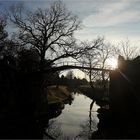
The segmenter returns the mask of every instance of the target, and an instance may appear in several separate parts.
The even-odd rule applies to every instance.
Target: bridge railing
[[[70,61],[63,61],[65,62],[61,62],[53,64],[53,67],[58,69],[62,69],[60,70],[65,69],[79,69],[90,70],[99,71],[103,71],[108,72],[113,70],[111,69],[106,67],[102,68],[101,67],[100,65],[94,65],[91,67],[89,67],[91,66],[86,63],[82,63]],[[63,67],[63,66],[67,66],[68,67]]]
[[[73,66],[86,67],[90,67],[87,63],[83,63],[70,61],[65,61],[63,62],[56,63],[52,66],[56,67],[65,66]],[[99,68],[100,68],[100,65],[97,65],[94,67]]]
[[[52,66],[56,67],[61,66],[86,66],[84,64],[77,62],[69,61],[65,61],[63,62],[56,63]]]

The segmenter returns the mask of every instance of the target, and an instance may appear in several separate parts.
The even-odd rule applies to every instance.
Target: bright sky
[[[140,45],[140,0],[62,0],[66,5],[67,8],[79,17],[82,22],[82,30],[80,30],[75,33],[75,37],[81,41],[86,40],[92,40],[96,38],[98,36],[104,36],[106,40],[114,44],[114,43],[126,40],[127,37],[133,45],[138,46]],[[53,0],[24,0],[26,6],[27,6],[31,9],[35,9],[36,7],[40,7],[44,8],[48,6],[50,2],[55,1]],[[20,0],[11,0],[9,1],[0,1],[0,9],[4,9],[7,6],[11,5],[12,3],[22,1]]]
[[[82,30],[77,31],[75,34],[76,38],[80,40],[90,40],[94,39],[98,36],[105,36],[105,38],[113,43],[124,40],[127,38],[134,44],[137,46],[140,45],[140,37],[139,39],[140,33],[140,0],[62,0],[66,5],[67,8],[79,17],[82,22]],[[11,5],[12,3],[24,1],[26,6],[31,9],[35,9],[36,7],[40,7],[44,8],[48,6],[50,2],[55,1],[53,0],[11,0],[7,1],[1,0],[0,3],[0,9],[4,9],[7,6]]]
[[[97,36],[105,36],[106,39],[111,42],[114,43],[124,40],[127,38],[135,45],[140,45],[140,0],[78,0],[74,1],[70,0],[66,0],[65,2],[69,9],[71,10],[79,16],[82,21],[83,25],[83,30],[79,31],[76,33],[76,37],[81,40],[86,39],[91,40]]]

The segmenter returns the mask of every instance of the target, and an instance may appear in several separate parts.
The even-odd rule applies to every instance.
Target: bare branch
[[[43,64],[45,59],[45,55],[46,53],[51,54],[49,58],[49,56],[46,57],[51,60],[53,60],[48,62],[53,62],[58,59],[65,56],[65,57],[74,56],[78,55],[78,49],[75,49],[75,43],[73,35],[74,31],[78,30],[80,26],[80,22],[77,17],[67,10],[64,4],[60,1],[56,1],[51,4],[46,10],[38,8],[36,11],[32,12],[32,11],[25,12],[23,5],[14,5],[10,10],[9,15],[10,21],[14,24],[17,29],[18,27],[17,37],[19,41],[23,44],[27,46],[32,46],[38,49],[40,53],[41,60],[42,66]],[[79,51],[81,52],[80,48]]]

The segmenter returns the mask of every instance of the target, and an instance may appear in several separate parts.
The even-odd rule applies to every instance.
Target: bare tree
[[[139,52],[138,47],[131,45],[130,41],[127,39],[125,40],[127,41],[123,41],[119,43],[115,48],[114,46],[115,51],[114,52],[119,56],[120,55],[124,57],[124,58],[128,60],[131,59],[132,59],[138,56]]]
[[[96,65],[98,61],[96,58],[97,54],[96,50],[101,44],[102,46],[102,39],[101,39],[98,47],[96,47],[92,49],[83,55],[82,56],[79,60],[81,64],[82,63],[84,65],[85,65],[91,68],[94,67],[96,67]],[[87,70],[83,69],[83,72],[87,74],[89,77],[91,87],[94,88],[93,85],[93,79],[92,81],[93,75],[92,77],[93,71],[91,69]],[[94,42],[90,43],[92,42],[82,42],[82,45],[85,46],[92,46],[96,43]]]
[[[113,46],[109,43],[105,43],[101,46],[100,47],[98,51],[99,52],[97,57],[98,61],[98,64],[101,69],[109,68],[108,67],[107,61],[111,58],[112,58],[113,54],[114,54],[113,50]],[[106,83],[105,82],[108,78],[108,73],[104,71],[101,71],[100,74],[101,74],[102,84],[104,87],[105,89],[105,85]]]
[[[5,45],[5,42],[7,38],[8,34],[5,30],[6,25],[6,21],[3,16],[0,16],[0,51],[2,51]]]
[[[100,79],[102,82],[102,84],[103,86],[108,77],[108,75],[104,70],[106,67],[107,69],[107,60],[111,58],[113,55],[113,49],[112,45],[108,43],[104,43],[104,39],[102,37],[102,41],[101,39],[100,42],[99,46],[95,48],[90,50],[89,52],[84,55],[83,56],[81,61],[84,61],[81,63],[85,63],[88,67],[92,68],[88,70],[84,70],[89,77],[91,87],[94,88],[94,84],[96,80]],[[103,69],[103,71],[93,71],[92,69],[93,67],[97,67],[98,68]],[[88,45],[91,46],[95,43],[94,42],[86,43],[85,41],[84,45]]]
[[[75,56],[79,50],[75,44],[76,40],[73,36],[74,31],[76,31],[80,26],[80,22],[77,17],[67,10],[64,4],[60,1],[56,1],[51,4],[48,8],[44,10],[39,8],[35,11],[31,11],[27,10],[22,6],[24,5],[13,5],[10,9],[9,15],[10,19],[10,21],[14,24],[16,28],[18,28],[16,36],[22,45],[30,47],[34,47],[39,51],[40,55],[40,63],[41,69],[43,69],[45,64],[45,58],[49,60],[49,64],[50,64],[62,58],[66,58],[71,56]]]
[[[4,15],[0,15],[0,57],[1,59],[5,57],[14,57],[12,58],[16,57],[17,52],[18,50],[18,46],[15,41],[14,41],[10,39],[9,38],[8,33],[5,28],[6,28],[7,24],[7,20],[5,16]]]

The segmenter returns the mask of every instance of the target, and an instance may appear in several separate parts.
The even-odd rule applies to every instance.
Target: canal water
[[[93,101],[89,98],[83,95],[76,93],[77,94],[73,94],[74,98],[73,102],[70,104],[65,104],[64,109],[63,109],[61,114],[57,117],[49,120],[49,124],[47,128],[46,127],[46,132],[47,134],[55,139],[80,139],[86,139],[90,138],[91,134],[95,131],[97,130],[97,125],[99,121],[98,117],[97,116],[97,112],[98,108],[101,108],[94,102],[91,112],[90,109],[90,105],[92,102]],[[43,138],[47,140],[47,136]]]

